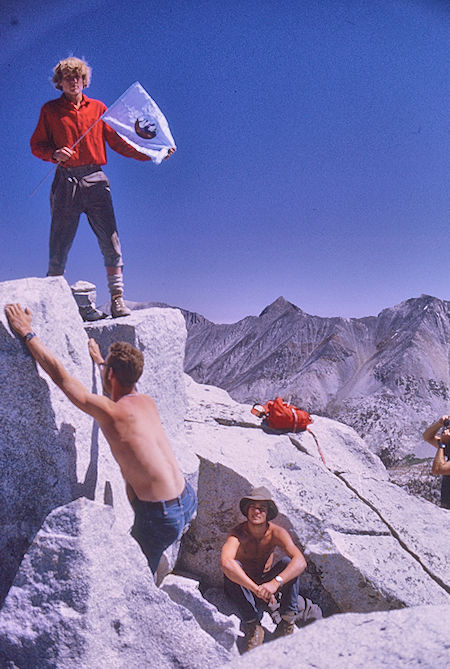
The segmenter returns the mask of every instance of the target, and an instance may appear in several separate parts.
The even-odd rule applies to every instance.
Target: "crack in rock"
[[[450,588],[440,577],[435,574],[424,564],[419,555],[412,551],[402,539],[399,534],[395,529],[383,516],[379,509],[367,499],[355,488],[347,481],[341,475],[337,474],[337,476],[348,488],[354,492],[357,497],[376,513],[382,522],[386,525],[389,530],[391,535],[396,539],[402,548],[404,550],[415,560],[416,560],[421,567],[430,578],[439,586],[449,594],[450,594]]]

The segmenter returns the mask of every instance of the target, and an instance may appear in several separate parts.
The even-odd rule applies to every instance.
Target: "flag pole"
[[[119,103],[126,94],[138,81],[129,86],[126,90],[115,102],[106,109],[103,113],[88,129],[83,135],[79,137],[73,145],[69,147],[71,151],[76,146],[81,142],[81,141],[95,126],[103,117],[106,113],[112,109],[115,105]],[[32,197],[37,191],[40,187],[48,178],[54,171],[58,167],[60,163],[58,162],[56,166],[55,164],[52,168],[41,180],[31,193],[29,197]]]

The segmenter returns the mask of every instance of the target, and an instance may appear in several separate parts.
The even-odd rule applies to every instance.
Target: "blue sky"
[[[32,198],[29,194],[52,167],[32,156],[28,147],[42,104],[58,95],[49,82],[54,64],[71,53],[86,58],[94,70],[91,87],[85,93],[110,105],[136,79],[153,97],[167,117],[179,151],[161,166],[129,160],[109,151],[107,165],[125,261],[126,299],[155,300],[197,311],[216,322],[229,322],[257,313],[281,294],[309,313],[326,316],[365,316],[424,292],[449,300],[448,236],[449,114],[450,3],[438,0],[217,0],[54,1],[1,0],[0,36],[2,149],[0,179],[1,281],[28,276],[44,276],[47,269],[50,177]],[[65,271],[68,282],[84,279],[97,283],[99,303],[108,298],[102,258],[84,215]]]

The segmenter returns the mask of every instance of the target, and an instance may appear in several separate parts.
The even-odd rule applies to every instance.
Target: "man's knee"
[[[280,560],[278,560],[274,566],[280,572],[286,568],[291,562],[291,558],[287,556],[283,556]]]

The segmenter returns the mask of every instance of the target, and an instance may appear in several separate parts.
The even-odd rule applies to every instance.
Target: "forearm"
[[[227,560],[226,562],[222,562],[222,570],[226,577],[233,582],[244,587],[248,588],[251,592],[255,593],[258,589],[258,585],[248,576],[240,565],[236,560]]]
[[[66,371],[59,359],[51,352],[39,338],[36,335],[26,343],[28,350],[36,361],[58,386],[62,386],[63,379],[66,374]]]
[[[150,157],[138,151],[133,147],[122,139],[115,131],[105,124],[104,125],[104,137],[109,146],[115,151],[121,155],[141,161],[151,161]]]
[[[106,398],[98,396],[88,391],[86,387],[66,370],[61,362],[40,340],[31,329],[32,315],[28,308],[23,309],[20,304],[7,304],[4,309],[11,328],[25,343],[30,353],[36,361],[74,405],[95,418],[100,422],[109,418],[112,403]]]
[[[424,440],[434,446],[437,447],[436,439],[435,438],[438,432],[443,426],[442,419],[440,419],[434,423],[427,428],[422,435]]]

